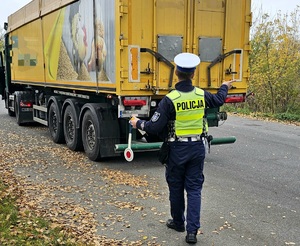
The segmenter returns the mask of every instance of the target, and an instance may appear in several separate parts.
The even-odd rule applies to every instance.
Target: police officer
[[[166,163],[166,179],[169,189],[170,210],[172,219],[169,219],[166,224],[168,228],[181,232],[187,231],[186,240],[187,243],[196,243],[197,239],[196,235],[200,226],[201,192],[204,179],[203,170],[205,154],[205,148],[203,138],[205,126],[203,119],[206,107],[217,107],[222,106],[233,81],[225,81],[221,86],[215,95],[193,86],[192,81],[196,67],[200,62],[199,56],[189,53],[182,53],[177,55],[174,59],[176,67],[175,73],[180,81],[175,85],[175,89],[165,96],[160,102],[156,111],[149,122],[135,117],[129,120],[133,127],[147,132],[151,134],[156,134],[162,137],[169,147],[169,154]],[[185,221],[185,203],[184,190],[186,190],[187,196],[186,229],[184,225]]]

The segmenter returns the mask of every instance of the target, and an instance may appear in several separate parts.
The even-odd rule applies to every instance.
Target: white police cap
[[[200,58],[196,55],[191,53],[181,53],[177,55],[176,55],[174,59],[174,62],[177,66],[177,70],[188,73],[193,72],[196,68],[197,64],[198,66],[200,62]]]

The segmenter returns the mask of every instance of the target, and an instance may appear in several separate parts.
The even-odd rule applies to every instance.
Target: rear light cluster
[[[136,115],[139,117],[148,117],[150,113],[150,97],[145,96],[141,97],[131,96],[127,96],[129,97],[119,97],[118,113],[118,117],[122,118],[125,117],[131,117],[132,115]]]
[[[34,105],[33,104],[32,102],[25,102],[27,101],[23,102],[25,101],[20,101],[20,107],[30,108]]]
[[[238,103],[245,102],[245,95],[243,94],[231,94],[233,95],[228,95],[226,99],[225,98],[225,103]]]
[[[147,101],[142,99],[125,99],[123,100],[123,104],[125,107],[132,106],[145,106],[147,103]]]

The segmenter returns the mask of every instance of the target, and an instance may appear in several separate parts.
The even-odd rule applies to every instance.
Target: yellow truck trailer
[[[213,93],[217,91],[223,80],[235,79],[234,88],[229,91],[227,102],[241,102],[245,100],[247,80],[249,76],[248,59],[250,49],[249,40],[249,31],[251,24],[251,0],[76,0],[34,0],[8,17],[8,22],[4,24],[6,29],[4,58],[5,68],[5,80],[0,83],[2,97],[10,115],[15,115],[18,125],[34,121],[48,126],[53,141],[58,143],[65,142],[70,149],[77,150],[83,147],[86,154],[90,159],[95,161],[105,157],[119,155],[121,145],[127,146],[128,136],[128,120],[132,114],[145,119],[150,119],[162,97],[173,88],[176,81],[173,58],[181,52],[190,52],[199,56],[201,60],[193,80],[194,85]],[[147,143],[133,145],[138,151],[160,149],[159,140],[154,136],[146,136]],[[218,121],[227,117],[217,109],[207,109],[207,116],[210,126],[218,126]],[[138,141],[142,136],[138,131],[133,133],[133,140]]]

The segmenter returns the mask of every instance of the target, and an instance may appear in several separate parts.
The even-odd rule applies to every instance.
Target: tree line
[[[268,14],[261,14],[255,19],[251,28],[251,36],[250,71],[250,78],[248,84],[249,91],[254,92],[254,99],[248,101],[248,107],[252,110],[259,112],[275,114],[296,114],[300,115],[300,8],[298,5],[293,12],[282,14],[280,11],[273,17]]]

